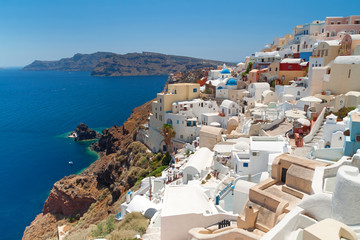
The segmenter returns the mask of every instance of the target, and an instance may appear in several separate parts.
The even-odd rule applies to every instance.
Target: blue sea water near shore
[[[0,183],[0,239],[21,239],[24,230],[42,209],[44,203],[54,183],[67,175],[78,173],[97,159],[97,155],[88,148],[91,142],[75,142],[65,137],[67,132],[71,131],[81,122],[85,122],[90,128],[99,129],[122,124],[130,115],[133,108],[142,104],[156,97],[156,93],[162,90],[168,76],[104,77],[94,77],[85,72],[28,72],[17,69],[0,70]],[[69,160],[73,162],[73,166],[68,165]]]

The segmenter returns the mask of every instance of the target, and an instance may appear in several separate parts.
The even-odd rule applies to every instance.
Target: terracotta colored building
[[[352,15],[354,16],[342,17],[327,17],[325,20],[325,25],[324,29],[325,37],[328,39],[335,39],[340,32],[345,32],[351,34],[359,34],[360,32],[360,15]]]
[[[267,80],[279,80],[283,84],[287,84],[290,82],[289,81],[293,80],[298,77],[302,77],[306,76],[306,71],[308,67],[308,62],[303,62],[302,59],[285,59],[278,63],[272,63],[269,67],[268,75],[267,73],[266,76]]]

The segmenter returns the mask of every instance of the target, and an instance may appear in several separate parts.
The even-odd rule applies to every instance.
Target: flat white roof
[[[360,64],[360,56],[339,56],[335,58],[334,63],[337,64]]]
[[[235,144],[227,143],[229,144],[223,144],[219,143],[214,146],[213,151],[215,151],[221,153],[231,153],[231,152],[234,148]]]
[[[250,149],[253,151],[259,151],[278,152],[283,152],[285,141],[282,137],[251,137],[250,140]]]
[[[217,112],[213,112],[215,113],[202,113],[202,115],[207,116],[216,116],[220,114]]]
[[[199,186],[195,185],[180,185],[176,186],[168,186],[165,191],[164,199],[161,216],[169,216],[185,214],[196,213],[210,214],[217,213],[213,203],[209,202],[208,198],[200,188]]]
[[[281,63],[296,63],[300,64],[303,60],[300,58],[293,58],[295,59],[290,58],[286,58],[282,60]]]

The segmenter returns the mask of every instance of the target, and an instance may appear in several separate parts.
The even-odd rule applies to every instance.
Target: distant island
[[[57,61],[42,61],[36,60],[22,69],[25,71],[80,71],[91,72],[91,75],[96,76],[127,76],[150,75],[168,75],[169,73],[180,72],[184,72],[204,68],[215,68],[219,65],[226,64],[229,66],[234,66],[234,63],[180,56],[170,55],[148,52],[139,53],[117,54],[109,52],[97,52],[92,54],[82,54],[78,53],[70,58],[64,58]]]

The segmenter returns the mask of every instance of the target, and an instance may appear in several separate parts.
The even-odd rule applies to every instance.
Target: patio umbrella
[[[295,110],[291,110],[285,111],[285,116],[288,118],[296,119],[305,118],[305,112],[300,110],[294,109]]]
[[[304,126],[310,126],[310,121],[308,119],[302,118],[297,119],[298,122]]]
[[[299,100],[301,101],[313,103],[321,103],[322,101],[322,100],[316,97],[312,96],[307,96],[309,97],[304,97]]]

